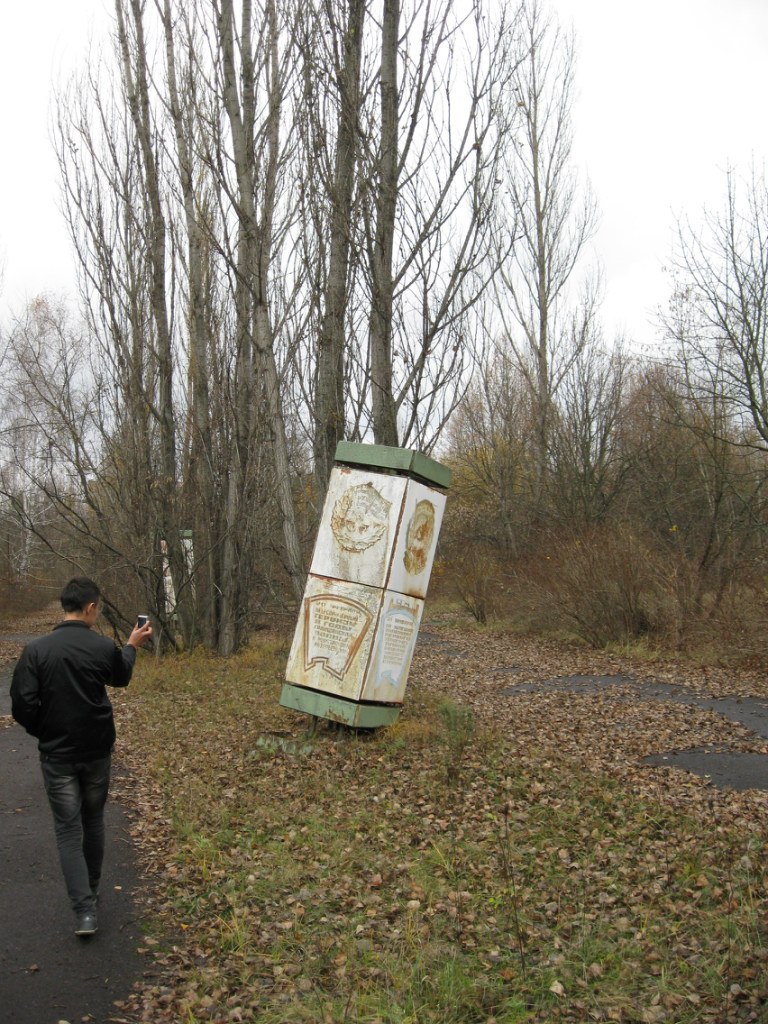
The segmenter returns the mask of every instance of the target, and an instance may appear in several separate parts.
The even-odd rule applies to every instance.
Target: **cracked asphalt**
[[[740,723],[762,738],[768,738],[768,702],[750,698],[713,698],[701,697],[679,686],[642,682],[628,675],[602,676],[564,676],[538,682],[511,686],[502,691],[505,696],[553,689],[573,693],[604,692],[613,688],[628,688],[637,700],[667,701],[714,712],[731,721]],[[662,751],[643,760],[648,765],[683,768],[709,780],[711,784],[720,788],[768,790],[768,755],[732,751],[723,746],[682,750]]]

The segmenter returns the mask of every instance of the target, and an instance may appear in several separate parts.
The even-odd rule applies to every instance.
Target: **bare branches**
[[[703,229],[697,231],[684,222],[678,226],[678,242],[673,264],[676,286],[670,310],[661,318],[669,339],[673,341],[692,395],[702,397],[705,405],[717,397],[730,411],[743,443],[763,449],[768,448],[768,228],[768,189],[763,175],[753,170],[750,180],[739,182],[733,172],[728,172],[725,205],[719,213],[706,213]]]
[[[577,326],[569,309],[569,287],[577,265],[595,225],[595,207],[587,189],[580,194],[570,160],[572,133],[570,116],[573,97],[574,61],[573,39],[566,38],[538,0],[526,0],[523,11],[520,59],[505,96],[508,107],[522,113],[519,139],[506,150],[503,175],[507,205],[512,209],[516,240],[510,251],[510,258],[501,265],[494,285],[502,328],[502,344],[529,383],[537,407],[538,471],[543,488],[554,416],[554,398],[559,386],[588,339],[589,315]],[[594,305],[594,295],[586,297],[580,308],[587,311]],[[503,212],[498,238],[508,238]]]

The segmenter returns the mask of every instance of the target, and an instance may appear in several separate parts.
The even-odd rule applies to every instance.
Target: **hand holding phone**
[[[137,649],[142,646],[151,641],[153,631],[148,614],[141,614],[137,616],[137,621],[136,625],[133,629],[127,642]]]

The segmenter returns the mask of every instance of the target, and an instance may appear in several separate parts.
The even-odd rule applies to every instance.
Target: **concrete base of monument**
[[[401,705],[388,705],[357,702],[319,691],[291,684],[285,682],[281,694],[279,705],[320,718],[358,728],[377,728],[392,724],[396,721],[401,711]]]

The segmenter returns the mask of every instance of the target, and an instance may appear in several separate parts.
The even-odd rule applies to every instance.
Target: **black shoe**
[[[94,911],[89,911],[78,916],[76,929],[75,930],[75,935],[81,937],[87,937],[92,936],[96,932],[98,928],[96,915]]]

